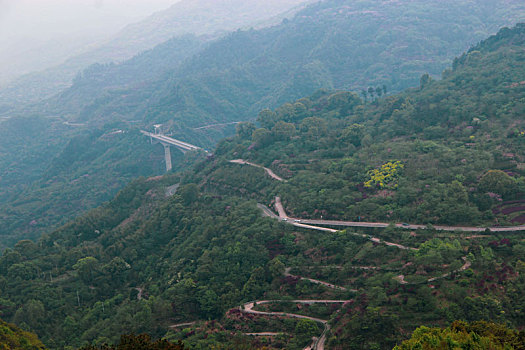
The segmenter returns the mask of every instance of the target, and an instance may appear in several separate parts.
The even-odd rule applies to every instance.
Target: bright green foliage
[[[489,170],[480,180],[479,184],[479,188],[481,191],[492,192],[502,195],[512,194],[516,189],[516,181],[506,173],[500,170]]]
[[[5,350],[43,350],[45,349],[44,345],[40,342],[35,334],[24,331],[12,324],[9,324],[1,320],[0,321],[0,349]]]
[[[391,161],[384,164],[378,169],[374,169],[368,172],[370,179],[364,183],[365,187],[370,188],[377,186],[382,189],[384,188],[395,189],[398,187],[397,180],[401,171],[405,166],[399,161],[391,162]]]
[[[503,325],[481,321],[470,324],[460,321],[456,321],[449,327],[444,329],[436,328],[430,328],[423,326],[415,330],[410,340],[405,341],[400,345],[396,346],[393,350],[406,350],[419,349],[432,350],[461,349],[484,350],[503,350],[522,349],[525,345],[525,333],[510,329]]]

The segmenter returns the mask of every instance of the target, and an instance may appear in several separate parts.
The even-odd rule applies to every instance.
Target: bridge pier
[[[172,161],[171,156],[170,145],[166,143],[162,143],[163,147],[164,145],[165,157],[166,167],[166,171],[169,172],[172,170]]]
[[[209,152],[201,148],[182,141],[177,140],[167,136],[160,133],[159,126],[155,125],[155,133],[151,133],[146,131],[141,130],[141,133],[149,137],[152,144],[156,143],[160,143],[164,146],[165,152],[165,156],[166,168],[167,172],[172,171],[172,163],[170,146],[172,145],[179,149],[184,153],[188,151],[194,151],[201,150],[207,153]]]

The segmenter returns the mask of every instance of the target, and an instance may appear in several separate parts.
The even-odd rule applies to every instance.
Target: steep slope
[[[79,110],[66,109],[74,119],[98,122],[109,119],[122,106],[128,113],[121,117],[148,122],[172,122],[178,125],[187,123],[194,127],[205,121],[209,124],[252,119],[261,108],[274,108],[286,102],[311,94],[320,88],[354,90],[383,87],[390,92],[417,85],[422,74],[439,75],[444,68],[451,63],[451,59],[504,25],[511,25],[525,17],[525,5],[520,1],[503,2],[482,0],[467,3],[452,1],[429,2],[425,1],[381,2],[373,1],[324,1],[312,5],[301,11],[292,19],[274,27],[260,30],[238,31],[212,43],[186,61],[184,65],[150,84],[142,85],[140,90],[132,89],[106,94],[104,99],[92,99],[89,92],[81,95],[86,107]],[[70,93],[66,92],[63,97],[50,102],[53,113],[62,113],[69,104]],[[73,86],[71,91],[76,92],[79,87]],[[86,84],[90,84],[88,73]]]
[[[9,324],[1,320],[0,321],[0,345],[3,349],[14,350],[27,350],[25,349],[43,350],[45,349],[44,345],[39,341],[36,335],[25,331],[12,324]],[[38,308],[33,311],[39,312]],[[35,314],[36,318],[40,315]]]
[[[230,147],[229,157],[246,159],[254,163],[272,167],[277,174],[291,179],[278,188],[293,215],[314,218],[329,217],[351,220],[411,221],[426,224],[480,224],[495,220],[501,224],[522,221],[515,216],[522,212],[518,203],[515,210],[508,210],[506,202],[523,200],[524,191],[524,159],[523,150],[525,72],[520,67],[524,57],[524,25],[520,24],[513,30],[505,29],[454,61],[454,70],[445,70],[443,81],[434,81],[427,75],[422,75],[420,88],[397,95],[380,98],[361,107],[358,95],[344,92],[329,96],[298,100],[295,104],[286,104],[273,112],[266,110],[258,116],[262,129],[249,124],[239,126],[242,139]],[[507,218],[493,214],[513,214]]]
[[[0,233],[11,236],[4,244],[23,237],[37,237],[56,225],[111,197],[123,184],[134,176],[160,174],[161,152],[146,147],[138,135],[138,128],[150,128],[152,124],[165,123],[178,138],[210,149],[223,136],[233,134],[233,122],[254,119],[259,110],[265,107],[275,107],[287,101],[307,95],[322,87],[359,89],[371,86],[373,95],[364,94],[368,98],[415,83],[423,72],[438,73],[447,61],[485,33],[495,30],[496,25],[522,18],[524,5],[521,1],[500,2],[490,0],[471,3],[410,1],[400,3],[368,1],[360,2],[325,1],[303,10],[294,18],[274,27],[260,30],[237,31],[220,40],[191,36],[175,38],[120,64],[94,65],[78,76],[71,88],[45,102],[31,106],[21,106],[17,112],[6,112],[7,117],[22,116],[42,129],[19,127],[23,124],[13,120],[3,123],[0,159],[0,198],[6,224]],[[91,137],[93,129],[102,130],[102,134],[123,130],[126,138],[118,143],[119,150],[112,151],[113,142],[102,141],[96,148],[101,152],[76,162],[53,179],[46,178],[45,170],[53,166],[53,161],[75,136]],[[51,198],[56,207],[70,209],[55,211],[37,197]],[[42,225],[33,224],[37,213],[47,217]],[[91,187],[72,191],[71,183]],[[76,199],[73,203],[84,200],[84,205],[73,204],[69,199],[73,192]],[[84,183],[84,174],[90,174],[89,182]],[[75,153],[67,156],[75,161]],[[143,162],[146,166],[130,166]]]
[[[58,62],[56,67],[40,72],[31,73],[13,82],[0,91],[0,104],[14,105],[23,102],[34,102],[53,95],[67,88],[78,72],[95,63],[104,63],[124,61],[173,37],[192,35],[217,37],[221,34],[246,26],[267,25],[281,18],[280,14],[291,10],[308,0],[272,0],[268,1],[248,0],[221,0],[217,1],[199,0],[184,0],[176,3],[166,10],[158,12],[141,22],[127,26],[113,38],[93,49],[69,59],[65,63]]]
[[[525,250],[522,233],[492,232],[477,234],[393,227],[319,231],[298,222],[278,220],[278,216],[263,217],[258,203],[270,204],[276,194],[283,196],[285,209],[297,217],[322,215],[326,218],[353,214],[353,202],[370,220],[386,212],[393,221],[404,218],[450,220],[472,225],[493,222],[493,216],[476,217],[510,200],[523,201],[524,183],[523,156],[525,88],[522,64],[525,53],[525,25],[503,30],[457,59],[442,81],[433,81],[424,75],[420,88],[366,103],[350,92],[320,93],[260,114],[261,129],[249,123],[239,124],[236,136],[221,141],[214,155],[196,164],[193,169],[159,178],[139,179],[120,192],[112,201],[44,237],[37,244],[24,240],[0,257],[3,317],[22,323],[34,299],[40,302],[47,322],[31,325],[49,347],[79,346],[86,342],[116,341],[115,335],[124,332],[145,332],[175,340],[181,339],[192,348],[256,348],[264,345],[274,348],[302,349],[323,330],[315,324],[325,325],[323,341],[331,349],[392,348],[421,325],[445,325],[457,319],[469,321],[488,320],[516,327],[523,326],[525,267],[521,259]],[[229,162],[241,157],[269,167],[288,182],[270,176],[259,167]],[[180,183],[176,193],[166,190]],[[260,340],[257,335],[265,334],[272,339]],[[388,169],[379,166],[392,161]]]

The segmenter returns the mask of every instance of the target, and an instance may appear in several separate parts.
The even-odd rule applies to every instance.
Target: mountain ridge
[[[326,345],[334,349],[391,348],[409,336],[408,332],[422,325],[445,325],[457,319],[469,321],[489,320],[520,327],[523,319],[525,268],[521,258],[525,249],[521,235],[508,232],[477,235],[438,232],[431,229],[404,230],[395,227],[356,229],[325,233],[295,226],[290,222],[263,217],[257,203],[276,205],[275,194],[281,195],[287,212],[326,217],[361,214],[361,220],[388,214],[392,222],[408,217],[454,221],[496,220],[493,210],[507,204],[520,206],[525,190],[525,171],[517,165],[525,161],[517,152],[524,146],[522,113],[525,106],[525,86],[513,84],[525,79],[520,63],[525,59],[524,40],[525,24],[501,31],[458,58],[440,82],[423,76],[420,86],[395,95],[381,97],[370,94],[366,103],[355,92],[322,92],[259,114],[260,127],[248,122],[238,124],[235,136],[221,140],[212,156],[197,161],[183,171],[161,177],[136,179],[109,202],[34,242],[21,241],[0,258],[3,317],[29,324],[52,349],[115,340],[122,331],[146,332],[170,340],[181,340],[189,347],[277,348],[302,349],[321,333],[314,320],[327,320]],[[241,158],[266,166],[288,181],[279,181],[260,168],[229,162]],[[261,343],[249,333],[285,333]],[[41,310],[47,322],[32,322],[31,309]],[[278,315],[305,315],[311,322],[271,316]],[[175,195],[165,190],[180,183]],[[504,158],[503,153],[515,153],[513,159]],[[334,308],[322,301],[338,302]],[[500,223],[508,219],[504,215],[497,217]]]

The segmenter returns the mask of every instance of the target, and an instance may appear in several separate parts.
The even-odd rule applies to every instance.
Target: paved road
[[[389,226],[391,223],[373,222],[359,222],[345,221],[327,220],[305,219],[301,219],[288,217],[282,205],[280,197],[276,197],[275,206],[281,219],[295,223],[315,225],[340,226],[351,227],[385,228]],[[444,231],[484,232],[487,229],[494,232],[525,231],[525,225],[508,227],[475,227],[453,226],[441,226],[433,226],[434,229]],[[406,229],[427,229],[428,225],[408,224],[403,224],[397,223],[395,227]]]
[[[203,150],[202,148],[173,138],[160,134],[156,134],[141,130],[141,133],[145,135],[155,139],[161,142],[169,144],[180,148],[186,150],[190,151],[193,150]],[[206,150],[203,151],[207,152]]]
[[[284,221],[297,227],[318,230],[333,233],[340,231],[334,229],[316,226],[309,225],[302,223],[307,220],[297,219],[288,217],[281,202],[280,197],[276,197],[275,202],[275,206],[279,213],[279,216],[275,215],[269,208],[265,207],[261,204],[257,204],[259,208],[264,207],[263,212],[267,216]],[[416,248],[408,247],[403,245],[387,241],[383,241],[379,238],[364,234],[349,232],[349,234],[366,238],[373,242],[380,244],[383,244],[405,250],[419,250]]]
[[[270,169],[254,163],[252,163],[242,159],[237,159],[233,160],[230,160],[231,163],[244,165],[248,165],[259,168],[264,169],[267,174],[274,179],[282,182],[286,182],[286,180],[282,178],[277,175]]]

